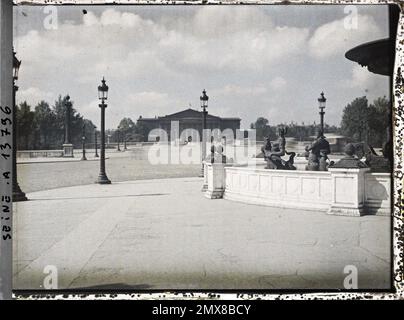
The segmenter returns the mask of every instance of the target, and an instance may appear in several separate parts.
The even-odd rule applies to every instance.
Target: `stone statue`
[[[363,143],[347,143],[344,149],[346,156],[341,159],[334,164],[331,164],[330,167],[335,168],[364,168],[368,167],[365,163],[360,160],[363,157],[364,145]]]
[[[327,155],[331,153],[329,142],[325,138],[322,132],[320,130],[317,135],[317,139],[309,146],[306,146],[306,159],[308,160],[308,164],[306,166],[306,170],[311,171],[327,171],[328,166],[332,163],[329,159]]]
[[[387,141],[383,146],[382,153],[382,155],[378,155],[371,145],[367,145],[367,152],[365,152],[365,156],[366,160],[365,163],[370,167],[372,171],[377,172],[391,172],[392,154],[392,145],[391,141]]]
[[[333,167],[340,168],[345,168],[370,167],[371,171],[376,172],[391,172],[391,143],[387,142],[383,147],[382,154],[384,155],[378,155],[372,146],[367,144],[364,142],[359,142],[355,143],[350,143],[346,144],[345,149],[346,156],[335,164]],[[360,160],[364,158],[364,162]]]
[[[295,152],[287,152],[285,148],[286,143],[285,136],[287,129],[281,127],[278,131],[278,135],[279,137],[277,141],[271,144],[269,137],[266,138],[266,143],[261,149],[262,152],[267,163],[266,169],[271,169],[292,170],[296,170],[296,167],[293,165],[294,163]],[[285,155],[290,155],[289,159],[286,161],[281,158]]]

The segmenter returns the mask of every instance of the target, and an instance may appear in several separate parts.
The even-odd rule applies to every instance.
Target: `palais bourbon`
[[[146,140],[155,141],[160,139],[159,135],[150,134],[150,131],[154,129],[163,129],[168,135],[168,140],[171,140],[170,133],[171,135],[171,124],[177,120],[179,124],[179,135],[181,141],[196,141],[197,138],[192,133],[193,130],[199,133],[199,137],[201,137],[202,131],[202,112],[190,108],[185,110],[175,113],[169,115],[152,118],[144,118],[140,116],[136,123],[145,128]],[[206,123],[206,127],[211,130],[218,129],[222,131],[226,129],[231,129],[235,133],[237,129],[240,129],[240,123],[241,119],[236,117],[227,118],[223,118],[209,114],[207,114]]]

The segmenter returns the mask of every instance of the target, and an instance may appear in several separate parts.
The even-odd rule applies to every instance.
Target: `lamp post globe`
[[[108,98],[108,94],[109,88],[107,84],[106,86],[106,81],[104,77],[103,78],[101,81],[102,84],[98,86],[98,90],[99,100],[102,100],[100,101],[105,102]]]
[[[319,99],[318,97],[318,101],[320,112],[319,111],[320,117],[320,132],[322,136],[324,133],[324,116],[325,112],[324,110],[326,106],[326,100],[327,100],[324,95],[324,92],[321,92]]]
[[[108,105],[104,102],[108,99],[108,92],[109,88],[106,84],[104,76],[101,83],[98,87],[98,94],[100,102],[99,106],[101,110],[101,117],[100,140],[100,171],[97,182],[99,184],[111,184],[111,182],[108,178],[106,174],[105,163],[105,109]]]
[[[22,61],[17,59],[16,53],[13,49],[13,79],[14,81],[18,80],[19,71]]]
[[[206,93],[206,92],[205,88],[202,92],[202,96],[200,96],[200,102],[202,110],[202,125],[201,140],[202,144],[201,161],[202,164],[200,176],[203,177],[204,175],[204,165],[205,167],[204,161],[206,157],[206,138],[207,120],[207,116],[208,110],[207,112],[209,98]]]
[[[202,92],[202,96],[200,96],[201,109],[202,108],[204,112],[208,106],[208,102],[209,98],[206,93],[206,92],[205,88]]]
[[[65,109],[66,107],[65,114],[65,144],[70,144],[71,137],[70,134],[70,121],[72,104],[70,100],[70,96],[68,94],[65,99]]]

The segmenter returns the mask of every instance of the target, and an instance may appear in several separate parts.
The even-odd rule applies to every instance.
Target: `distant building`
[[[136,124],[143,127],[143,132],[145,140],[154,141],[161,139],[158,135],[149,136],[150,131],[154,129],[162,129],[167,133],[169,141],[171,138],[170,136],[171,132],[171,125],[173,121],[178,121],[179,125],[179,130],[180,140],[193,141],[197,140],[192,131],[195,133],[197,131],[200,138],[202,133],[202,112],[190,108],[185,110],[165,116],[152,118],[144,118],[140,116]],[[207,116],[207,129],[213,130],[214,129],[219,129],[222,131],[226,129],[231,129],[236,135],[236,130],[240,128],[240,123],[241,119],[236,117],[228,118],[223,118],[209,114]]]

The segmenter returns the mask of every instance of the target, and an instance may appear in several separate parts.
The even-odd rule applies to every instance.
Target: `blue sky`
[[[388,6],[357,6],[357,28],[346,29],[346,23],[352,17],[344,6],[249,6],[62,6],[53,11],[41,6],[19,6],[15,8],[14,46],[22,62],[17,101],[27,100],[32,106],[43,99],[52,104],[59,94],[70,94],[77,110],[98,125],[99,113],[96,89],[103,75],[111,89],[106,124],[107,128],[116,127],[122,117],[129,117],[135,120],[140,116],[151,117],[173,113],[189,107],[200,109],[199,99],[202,89],[206,89],[209,96],[209,112],[215,115],[240,117],[245,128],[259,116],[268,117],[270,124],[319,121],[317,99],[323,90],[327,99],[325,122],[339,125],[344,106],[356,97],[367,95],[370,100],[389,94],[387,77],[373,74],[344,57],[345,51],[364,42],[388,37]]]

